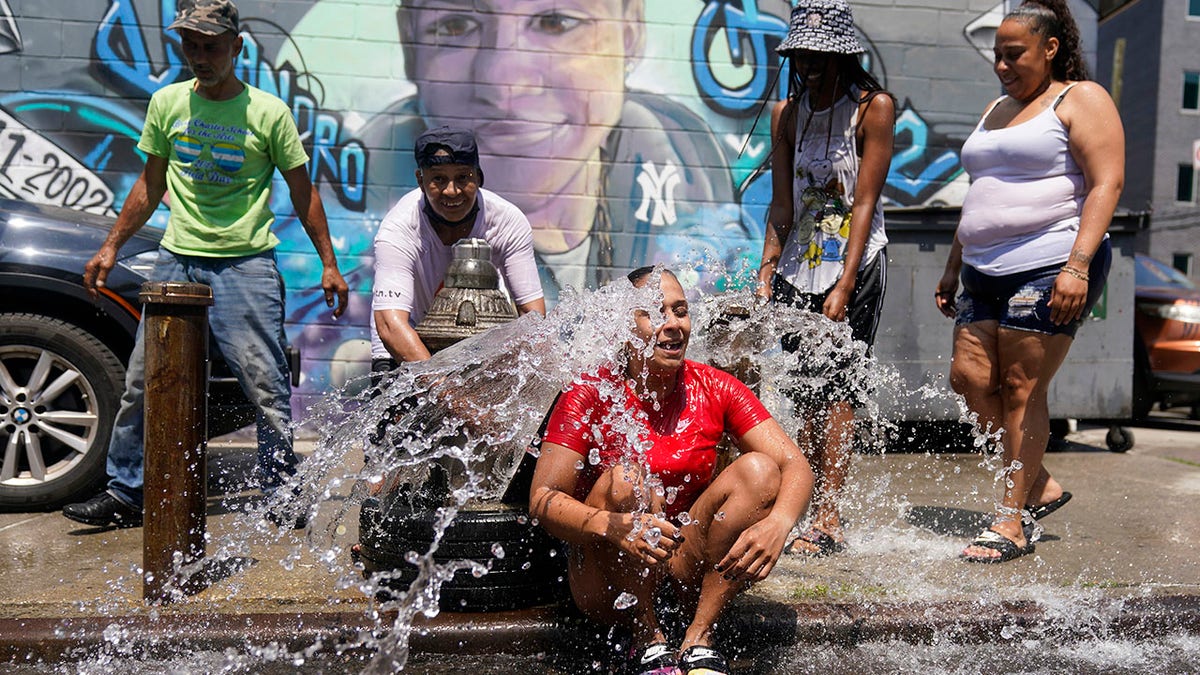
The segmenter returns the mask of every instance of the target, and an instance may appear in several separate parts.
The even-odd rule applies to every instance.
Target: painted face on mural
[[[626,73],[640,55],[642,38],[641,0],[406,0],[399,16],[408,75],[418,88],[421,107],[430,125],[465,125],[475,130],[484,164],[500,168],[491,175],[489,187],[509,198],[528,211],[544,208],[547,194],[579,194],[581,180],[598,186],[600,148],[622,115]],[[580,226],[590,228],[589,218]]]
[[[233,76],[234,58],[242,49],[242,38],[229,31],[215,36],[206,35],[190,29],[181,29],[180,32],[183,55],[190,69],[203,89],[217,89]]]
[[[1030,31],[1027,22],[1011,19],[1002,22],[997,31],[994,44],[994,70],[1007,94],[1018,100],[1029,100],[1044,91],[1051,78],[1051,64],[1059,45],[1057,38],[1045,39]]]

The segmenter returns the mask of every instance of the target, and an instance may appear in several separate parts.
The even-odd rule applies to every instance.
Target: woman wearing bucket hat
[[[772,109],[772,193],[759,277],[759,294],[764,298],[821,313],[832,321],[849,323],[854,340],[873,344],[886,282],[886,246],[881,195],[892,157],[896,101],[859,62],[864,49],[856,37],[851,10],[846,0],[801,0],[791,13],[788,35],[776,50],[786,58],[790,71],[788,96]],[[797,392],[792,395],[806,423],[799,433],[799,445],[809,453],[817,481],[811,526],[789,545],[787,552],[823,556],[843,549],[844,539],[837,500],[847,476],[854,434],[854,407],[863,404],[861,388],[843,378],[852,368],[834,368],[822,375],[829,381],[818,396]],[[804,335],[783,335],[782,348],[791,353],[812,351]]]
[[[994,41],[994,70],[1007,94],[992,102],[961,150],[962,165],[971,178],[946,270],[934,292],[937,308],[955,321],[951,385],[964,396],[984,432],[1000,435],[1006,483],[992,522],[960,555],[967,562],[1002,563],[1034,551],[1035,520],[1061,507],[1070,497],[1042,465],[1049,434],[1048,389],[1080,326],[1103,290],[1112,255],[1106,233],[1124,182],[1124,136],[1118,111],[1105,89],[1087,78],[1075,22],[1063,0],[1026,1],[1002,19]]]

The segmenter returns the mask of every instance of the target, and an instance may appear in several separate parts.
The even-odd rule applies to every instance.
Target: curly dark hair
[[[1025,0],[1020,6],[1005,16],[1005,20],[1013,19],[1025,23],[1032,33],[1039,35],[1044,40],[1052,37],[1058,39],[1060,46],[1051,64],[1051,74],[1057,80],[1061,81],[1090,79],[1083,57],[1079,29],[1067,5],[1066,0]]]

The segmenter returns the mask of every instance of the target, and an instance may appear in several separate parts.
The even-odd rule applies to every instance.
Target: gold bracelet
[[[1087,272],[1075,268],[1065,264],[1061,269],[1062,272],[1065,272],[1074,277],[1080,280],[1087,282],[1089,281],[1089,276]]]

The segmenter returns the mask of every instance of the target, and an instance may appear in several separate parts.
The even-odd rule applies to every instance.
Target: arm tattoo
[[[1070,258],[1071,261],[1078,262],[1084,265],[1089,265],[1093,256],[1077,249],[1072,251]]]

